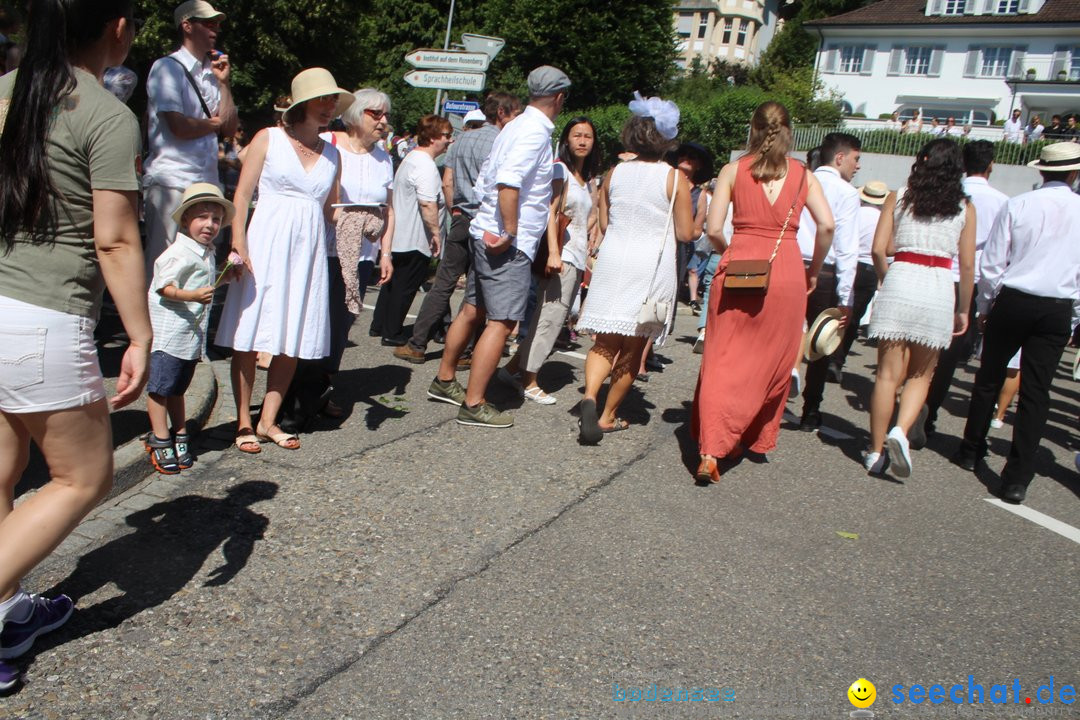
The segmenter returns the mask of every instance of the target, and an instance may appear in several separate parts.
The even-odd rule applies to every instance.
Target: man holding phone
[[[175,238],[176,226],[171,217],[172,210],[180,204],[184,189],[198,182],[218,183],[218,136],[232,136],[239,121],[229,85],[230,67],[228,57],[214,49],[224,15],[204,0],[188,0],[176,8],[173,16],[181,38],[181,46],[177,51],[154,62],[147,81],[149,153],[143,179],[147,241],[145,255],[149,278],[155,260]]]
[[[531,102],[522,114],[507,124],[496,139],[473,189],[480,206],[469,228],[472,256],[464,304],[449,329],[439,371],[428,391],[430,398],[460,406],[458,424],[500,428],[512,426],[513,418],[485,401],[486,388],[500,360],[506,340],[516,323],[524,320],[531,284],[531,262],[548,227],[553,169],[551,138],[554,120],[561,111],[572,83],[560,69],[543,65],[533,70],[527,79]],[[457,363],[474,332],[486,319],[487,323],[473,351],[468,389],[462,388],[455,376]]]

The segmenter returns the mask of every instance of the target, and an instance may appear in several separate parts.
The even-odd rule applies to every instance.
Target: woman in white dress
[[[552,215],[546,240],[548,244],[547,265],[544,278],[539,278],[537,289],[537,306],[526,338],[505,367],[517,385],[519,371],[523,397],[542,405],[555,404],[556,398],[542,390],[537,381],[537,373],[552,351],[578,294],[589,251],[590,222],[594,224],[592,180],[600,172],[601,152],[596,138],[594,125],[589,118],[582,116],[571,119],[563,129],[559,142],[559,152],[552,189]],[[557,223],[555,213],[560,210],[570,219],[560,254],[558,250]]]
[[[292,104],[284,114],[282,127],[264,129],[252,138],[234,197],[237,207],[247,207],[257,183],[260,200],[247,228],[242,212],[233,221],[233,250],[244,260],[240,277],[231,283],[216,337],[217,344],[233,348],[231,371],[238,423],[236,447],[245,453],[258,453],[260,441],[271,441],[285,449],[297,450],[301,443],[295,435],[283,432],[275,423],[283,398],[294,374],[298,358],[319,359],[330,353],[326,235],[340,177],[340,159],[337,149],[319,137],[319,128],[326,126],[355,100],[351,93],[338,87],[331,74],[320,67],[301,71],[292,81]],[[250,409],[256,354],[261,351],[272,355],[267,380],[267,389],[258,423],[253,425]]]
[[[894,475],[902,478],[910,476],[911,460],[907,435],[924,404],[940,351],[950,345],[953,335],[962,335],[968,327],[974,273],[975,213],[963,190],[964,163],[958,144],[944,138],[928,142],[919,152],[906,187],[887,196],[876,230],[872,255],[882,285],[876,296],[868,335],[878,341],[878,370],[872,397],[870,417],[871,443],[863,462],[870,473],[880,474],[891,460]],[[895,406],[897,389],[903,386],[896,425],[885,434]],[[959,293],[955,289],[950,267],[958,254],[960,266]],[[888,444],[888,458],[881,453]]]
[[[618,408],[633,383],[646,344],[660,335],[664,328],[638,322],[644,303],[651,298],[667,304],[666,328],[674,311],[676,289],[675,242],[692,242],[694,226],[689,184],[684,175],[664,161],[665,154],[673,148],[678,129],[679,110],[675,104],[655,97],[646,99],[635,93],[636,99],[629,105],[632,115],[620,133],[624,150],[637,156],[615,167],[607,176],[600,191],[599,225],[604,237],[591,278],[589,296],[577,324],[578,332],[596,332],[595,342],[587,357],[585,368],[585,396],[581,403],[580,441],[585,444],[597,444],[605,433],[627,429],[627,422],[617,416]],[[606,377],[611,376],[611,381],[603,413],[598,415],[596,399]]]

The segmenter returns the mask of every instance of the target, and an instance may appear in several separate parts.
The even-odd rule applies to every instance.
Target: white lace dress
[[[896,260],[889,268],[882,286],[875,297],[869,331],[869,337],[881,340],[901,340],[937,349],[947,348],[952,340],[955,300],[954,279],[950,268],[933,267]],[[965,219],[964,206],[959,207],[957,214],[950,218],[918,219],[902,207],[902,189],[899,194],[895,216],[895,248],[897,252],[910,252],[955,260]]]
[[[672,167],[664,162],[629,161],[619,165],[613,170],[609,191],[610,202],[608,227],[595,264],[588,294],[576,326],[577,332],[591,332],[655,338],[658,332],[638,325],[637,319],[643,302],[649,297],[668,301],[668,325],[674,310],[676,286],[675,243],[674,228],[668,217],[670,204],[666,186]]]

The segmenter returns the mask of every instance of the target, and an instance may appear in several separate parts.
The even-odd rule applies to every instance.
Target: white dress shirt
[[[1022,143],[1024,134],[1024,125],[1019,119],[1013,120],[1010,118],[1005,120],[1003,127],[1003,137],[1005,141],[1015,143]]]
[[[182,190],[197,182],[208,182],[218,184],[218,139],[214,133],[188,140],[182,140],[173,135],[160,113],[176,112],[188,117],[203,119],[207,117],[193,87],[185,75],[183,68],[187,69],[196,81],[201,95],[212,115],[217,114],[220,103],[220,88],[209,59],[198,60],[186,48],[182,47],[169,56],[158,59],[152,66],[147,81],[148,105],[148,136],[149,154],[144,175],[144,186],[154,184]]]
[[[813,172],[821,185],[826,199],[834,216],[835,230],[832,245],[825,260],[825,264],[834,264],[837,280],[838,305],[851,307],[854,278],[859,257],[859,239],[858,212],[861,202],[858,190],[842,178],[837,170],[830,166],[822,166]],[[797,238],[804,261],[810,261],[813,256],[816,234],[816,224],[808,210],[804,208],[801,218]]]
[[[1047,182],[1040,188],[1011,198],[999,214],[983,251],[980,264],[981,278],[978,284],[977,307],[981,313],[987,312],[993,300],[1004,286],[1036,296],[1074,300],[1074,325],[1076,304],[1080,298],[1080,198],[1063,182]]]
[[[982,251],[989,237],[998,214],[1008,201],[1008,196],[991,186],[985,177],[978,176],[967,176],[963,182],[964,190],[974,207],[976,216],[975,259],[975,268],[974,281],[978,282],[980,275],[980,262]],[[959,263],[954,261],[953,266],[954,281],[959,283]]]
[[[859,253],[857,262],[873,265],[872,248],[877,225],[881,214],[881,207],[863,202],[858,212]]]
[[[470,226],[470,234],[475,239],[481,239],[485,231],[500,235],[504,232],[503,220],[498,207],[498,184],[519,189],[518,224],[514,247],[533,259],[539,243],[546,230],[550,205],[553,173],[553,154],[551,144],[552,122],[543,112],[529,105],[523,113],[506,125],[498,135],[474,185],[474,194],[480,201],[480,207]]]

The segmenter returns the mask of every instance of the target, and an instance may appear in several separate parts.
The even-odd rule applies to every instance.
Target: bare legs
[[[643,352],[650,339],[642,337],[628,337],[619,335],[602,333],[597,335],[594,345],[588,354],[585,365],[585,399],[596,401],[601,385],[610,374],[611,381],[603,412],[599,420],[601,428],[606,429],[613,427],[617,418],[617,411],[632,385],[641,363]]]
[[[444,349],[437,374],[438,379],[445,382],[452,380],[456,377],[457,362],[462,356],[477,327],[485,318],[485,314],[473,304],[464,303],[459,312],[452,322],[446,334]]]
[[[466,404],[470,407],[476,407],[485,401],[485,393],[491,378],[496,370],[508,337],[515,326],[515,322],[508,320],[489,320],[473,350],[468,384],[466,390]]]
[[[997,400],[997,410],[994,419],[1000,422],[1004,422],[1004,417],[1008,409],[1012,403],[1020,387],[1020,370],[1009,369]]]
[[[162,439],[169,438],[171,432],[180,435],[186,433],[186,419],[185,404],[183,395],[165,397],[160,395],[147,393],[147,411],[150,419],[152,431],[155,437]]]
[[[231,377],[236,405],[238,429],[261,429],[266,432],[276,425],[276,418],[280,410],[284,396],[295,373],[297,358],[284,355],[273,356],[268,370],[266,394],[263,403],[258,426],[253,425],[250,409],[254,382],[256,353],[252,351],[235,351],[231,362]]]
[[[918,344],[894,341],[882,341],[879,346],[877,375],[871,400],[870,428],[871,432],[870,452],[881,452],[895,405],[898,388],[903,384],[896,424],[907,435],[926,400],[939,352]]]
[[[111,488],[113,476],[112,438],[107,403],[101,400],[86,406],[48,413],[0,414],[0,480],[5,492],[0,523],[0,602],[9,598],[18,590],[22,578],[56,548]],[[24,467],[31,437],[38,444],[49,466],[51,477],[50,482],[13,510],[11,499],[14,485]]]

